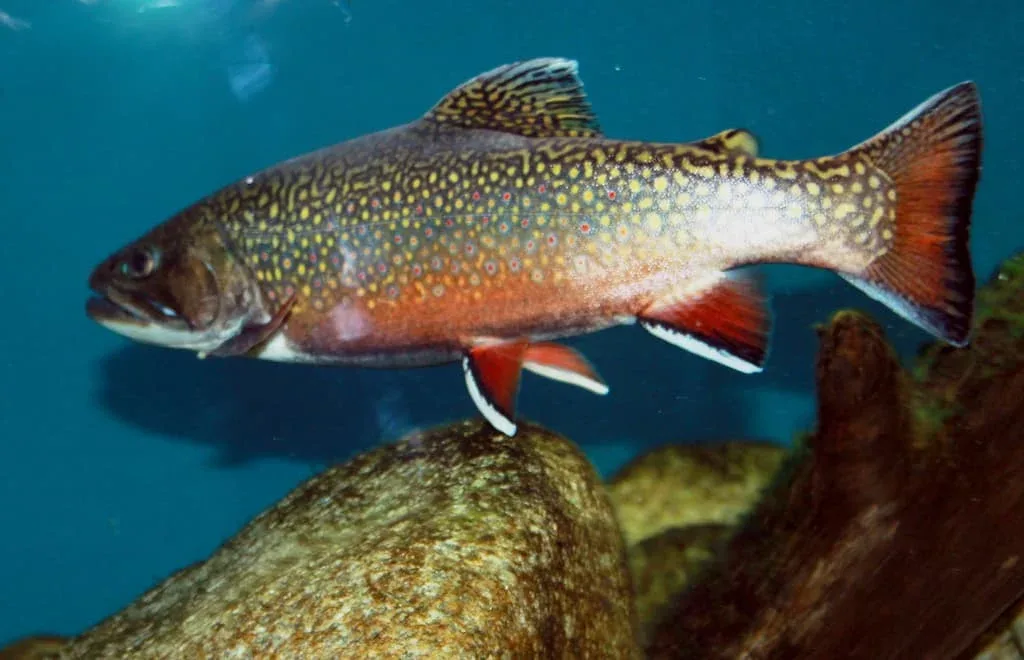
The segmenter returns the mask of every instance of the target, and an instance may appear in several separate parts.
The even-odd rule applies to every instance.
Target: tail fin
[[[891,178],[896,192],[896,215],[892,248],[857,275],[843,274],[844,278],[903,317],[955,346],[967,345],[973,313],[975,281],[968,244],[973,199],[979,178],[982,141],[982,123],[977,88],[973,82],[963,82],[931,97],[878,135],[853,149],[865,154]]]

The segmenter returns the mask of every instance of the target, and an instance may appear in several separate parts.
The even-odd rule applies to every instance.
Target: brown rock
[[[67,638],[53,635],[37,635],[22,639],[0,649],[0,660],[58,660],[62,651],[67,643]]]
[[[64,658],[339,658],[639,657],[625,551],[608,500],[592,467],[572,443],[525,423],[516,438],[505,438],[480,422],[466,422],[374,450],[309,480],[247,526],[206,561],[175,574],[124,610],[73,640]]]
[[[636,605],[642,639],[646,639],[663,614],[665,609],[716,555],[732,531],[731,527],[724,525],[695,525],[683,528],[673,528],[639,542],[629,548],[628,555],[636,593]]]
[[[628,547],[671,529],[704,524],[735,525],[757,500],[765,486],[770,482],[787,455],[787,450],[782,446],[765,443],[743,442],[728,442],[711,446],[671,445],[654,450],[634,460],[613,477],[607,487]]]
[[[978,638],[972,648],[960,657],[965,658],[974,658],[974,660],[1024,660],[1024,596],[1002,616],[993,623],[988,632]]]
[[[806,458],[759,506],[731,541],[721,561],[671,607],[648,649],[653,658],[952,658],[967,652],[980,633],[1024,595],[1024,410],[1024,339],[1019,316],[981,312],[971,348],[958,350],[941,347],[927,350],[917,385],[902,371],[879,326],[859,313],[839,313],[822,332],[818,365],[819,423]],[[998,279],[988,285],[1019,305],[1024,298],[1024,277]],[[924,399],[938,416],[911,407]]]

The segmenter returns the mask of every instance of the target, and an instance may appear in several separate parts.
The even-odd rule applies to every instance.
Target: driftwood
[[[817,374],[819,401],[819,425],[773,489],[763,499],[700,581],[680,596],[659,622],[648,650],[653,658],[969,658],[1017,617],[1024,592],[1024,256],[1010,260],[981,294],[972,346],[961,350],[935,345],[923,351],[913,375],[902,370],[879,325],[859,313],[840,312],[821,331]]]

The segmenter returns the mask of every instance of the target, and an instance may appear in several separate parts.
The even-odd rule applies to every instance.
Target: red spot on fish
[[[401,244],[402,242],[402,236],[397,234],[394,238],[394,243],[397,244]]]
[[[318,289],[322,287],[322,279],[319,277],[315,277],[312,282],[313,286],[313,287]]]
[[[415,208],[415,213],[419,215],[422,215],[424,211],[422,204],[417,204]]]
[[[475,190],[472,194],[472,199],[475,201],[479,201],[481,197],[480,192]]]
[[[356,209],[356,204],[353,202],[349,202],[346,207],[346,212],[349,214],[354,214]]]
[[[520,221],[521,228],[527,228],[529,225],[529,219],[525,218]]]
[[[375,209],[379,207],[380,203],[378,199],[375,198],[371,200],[371,207]]]
[[[367,277],[366,273],[361,271],[362,272],[359,272],[357,276],[359,280],[364,281],[365,281]]]
[[[521,268],[521,262],[518,257],[514,257],[509,260],[509,267],[512,272],[519,272]]]
[[[537,189],[539,193],[543,194],[546,192],[547,188],[545,184],[540,184]]]
[[[377,264],[377,271],[380,273],[385,273],[387,269],[387,267],[386,263],[382,262]]]
[[[458,274],[459,270],[460,270],[459,265],[458,263],[453,262],[451,265],[450,270],[452,274]]]
[[[294,295],[295,291],[294,287],[291,285],[287,285],[285,288],[285,295],[286,297],[290,297]]]
[[[473,255],[475,252],[475,245],[472,243],[467,243],[465,246],[465,251],[467,255]]]
[[[317,255],[315,252],[311,252],[308,257],[310,262],[315,263],[317,262]]]
[[[455,224],[453,219],[449,217],[450,218],[446,218],[444,222],[446,227],[451,227]]]
[[[580,231],[585,234],[591,233],[592,227],[589,223],[584,222],[579,225]]]
[[[485,269],[489,275],[494,275],[497,271],[497,264],[492,260],[490,260],[485,263]]]
[[[503,201],[508,202],[511,198],[511,194],[507,191],[502,194],[502,197]]]
[[[489,224],[490,220],[490,217],[485,215],[485,216],[482,217],[482,224]]]
[[[535,250],[536,246],[535,242],[532,240],[528,240],[526,244],[526,248],[528,252],[532,252]]]
[[[340,265],[340,257],[337,255],[333,255],[331,259],[333,265],[338,266]]]
[[[431,267],[435,270],[440,270],[443,265],[442,259],[437,256],[431,257]]]
[[[264,251],[260,253],[260,257],[262,261],[268,261],[269,257],[269,256],[268,252]]]
[[[425,236],[429,238],[433,236],[433,229],[429,227],[426,227],[424,231]]]
[[[399,288],[395,285],[389,285],[386,290],[388,297],[393,299],[398,297],[399,293]]]
[[[412,272],[414,276],[419,277],[422,273],[422,269],[420,265],[417,264],[412,266]]]
[[[549,234],[546,240],[549,247],[554,247],[557,243],[557,237],[553,234]]]
[[[273,301],[277,298],[276,292],[272,290],[271,290],[267,292],[267,298]]]
[[[508,232],[510,228],[509,223],[505,221],[502,221],[499,225],[499,232],[503,234],[509,233]]]
[[[616,191],[612,190],[607,191],[608,200],[615,200],[617,196],[617,195]]]
[[[367,232],[367,227],[364,225],[359,225],[356,230],[357,234],[361,236],[365,235]]]

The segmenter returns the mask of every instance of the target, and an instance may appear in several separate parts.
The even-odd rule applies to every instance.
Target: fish
[[[769,350],[773,311],[753,265],[796,264],[832,271],[912,324],[955,347],[968,344],[976,287],[969,246],[972,205],[981,170],[982,119],[978,86],[969,80],[940,91],[870,138],[834,155],[798,160],[763,158],[755,134],[737,127],[689,142],[665,143],[611,138],[604,133],[584,89],[576,59],[541,57],[505,64],[463,81],[412,121],[325,146],[260,169],[193,202],[106,257],[91,271],[86,312],[95,322],[132,340],[219,357],[239,356],[289,363],[402,369],[461,362],[466,388],[478,411],[495,429],[511,437],[517,432],[517,402],[523,370],[606,396],[610,388],[590,361],[568,343],[571,338],[622,325],[638,325],[658,339],[743,373],[762,372]]]

